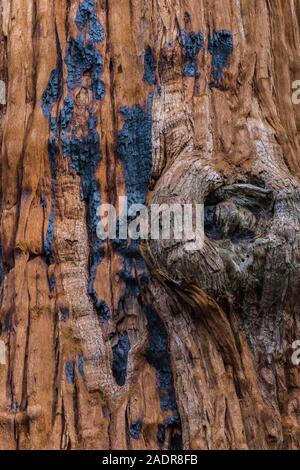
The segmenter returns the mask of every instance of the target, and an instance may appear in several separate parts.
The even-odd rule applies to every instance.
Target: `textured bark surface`
[[[6,104],[0,104],[1,180],[1,237],[3,276],[1,289],[0,340],[5,346],[5,360],[0,366],[0,449],[300,449],[300,369],[291,363],[292,343],[300,338],[299,296],[300,280],[300,194],[299,190],[300,106],[292,105],[292,81],[300,79],[300,0],[0,0],[0,79],[7,85]],[[202,250],[190,251],[191,241],[153,241],[142,244],[117,240],[101,243],[96,234],[98,206],[126,195],[130,203],[206,203],[206,239]]]

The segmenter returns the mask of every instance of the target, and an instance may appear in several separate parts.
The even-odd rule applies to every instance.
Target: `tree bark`
[[[300,0],[0,0],[0,78],[6,85],[5,103],[0,104],[1,177],[1,243],[3,274],[1,290],[0,339],[4,354],[0,363],[0,449],[300,449],[300,370],[292,361],[292,344],[300,339],[299,294],[300,283],[299,202],[300,107],[292,103],[292,83],[300,78]],[[202,249],[191,249],[192,240],[150,240],[139,243],[118,238],[102,242],[97,235],[100,204],[114,204],[121,215],[120,197],[127,197],[129,204],[205,204],[205,241]]]

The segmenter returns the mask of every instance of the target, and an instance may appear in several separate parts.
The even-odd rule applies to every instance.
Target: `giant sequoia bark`
[[[300,0],[0,0],[0,79],[6,83],[6,104],[0,104],[2,193],[1,232],[3,275],[1,291],[0,340],[6,351],[0,367],[0,449],[172,449],[275,449],[300,447],[300,371],[291,361],[291,344],[300,338],[299,303],[300,248],[299,243],[300,108],[291,103],[291,86],[300,76]],[[117,204],[120,196],[127,196],[129,203],[205,204],[206,240],[203,249],[190,251],[190,241],[154,240],[142,244],[118,239],[101,243],[96,234],[99,203]]]

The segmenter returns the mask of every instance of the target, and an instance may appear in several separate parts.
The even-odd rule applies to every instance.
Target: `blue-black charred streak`
[[[144,59],[144,79],[147,83],[151,85],[155,85],[157,81],[156,79],[156,75],[157,65],[156,58],[153,49],[149,46],[147,46],[145,50]]]
[[[80,5],[77,12],[76,19],[76,24],[79,30],[82,31],[87,27],[92,42],[99,43],[103,41],[104,37],[104,30],[97,17],[95,10],[94,0],[84,0]]]
[[[61,111],[60,112],[59,119],[59,123],[62,131],[65,131],[68,127],[71,120],[73,116],[74,104],[75,104],[74,100],[75,99],[71,96],[64,98],[64,105]]]
[[[79,138],[75,136],[70,138],[63,134],[61,139],[62,143],[63,153],[65,157],[69,156],[71,159],[70,168],[74,169],[81,177],[83,199],[87,199],[91,196],[93,196],[90,202],[98,207],[100,202],[100,195],[96,195],[94,194],[98,189],[94,179],[95,177],[95,172],[98,165],[102,158],[100,150],[100,140],[99,135],[95,129],[91,129],[87,135]]]
[[[56,32],[57,56],[57,64],[55,69],[51,73],[47,87],[42,97],[42,109],[49,122],[50,132],[50,136],[48,142],[48,151],[51,175],[51,208],[46,237],[44,241],[44,249],[48,263],[51,263],[52,243],[54,235],[55,211],[55,183],[57,170],[56,159],[58,151],[57,141],[58,135],[58,127],[56,119],[51,116],[52,106],[59,101],[62,91],[62,57],[61,48],[59,42],[58,35]]]
[[[88,291],[93,300],[96,309],[102,320],[107,320],[110,316],[109,308],[97,297],[94,285],[97,267],[104,258],[103,246],[97,235],[97,227],[99,220],[97,216],[97,210],[101,202],[100,188],[96,178],[96,170],[102,158],[100,147],[100,138],[96,129],[97,123],[92,109],[89,110],[88,134],[80,138],[76,136],[76,127],[72,128],[70,124],[73,115],[74,103],[73,98],[67,98],[60,116],[61,126],[63,130],[61,138],[64,156],[71,159],[70,167],[81,176],[82,196],[88,207],[88,220],[89,238],[91,249],[91,256],[90,277]],[[67,48],[66,62],[68,72],[67,83],[70,91],[81,85],[84,74],[89,73],[91,80],[91,89],[95,100],[102,100],[104,96],[104,85],[101,79],[103,68],[102,56],[95,48],[93,42],[99,42],[103,41],[104,31],[96,16],[93,1],[85,1],[80,4],[76,18],[76,24],[80,31],[85,30],[89,33],[90,41],[86,43],[81,35],[77,39],[71,38]]]
[[[187,25],[191,20],[191,19],[190,15],[188,11],[185,11],[184,14],[184,20]]]
[[[139,240],[130,240],[129,245],[127,240],[117,239],[113,241],[113,248],[116,253],[119,253],[122,261],[122,268],[119,273],[119,277],[125,283],[125,290],[119,302],[119,310],[124,310],[126,302],[126,299],[133,298],[137,298],[140,294],[140,289],[146,286],[149,281],[149,276],[147,272],[145,263],[140,253]]]
[[[128,289],[126,297],[137,297],[139,293],[139,285],[144,286],[147,284],[149,277],[147,272],[145,271],[140,274],[138,282],[135,276],[133,278],[133,263],[139,271],[146,270],[146,266],[143,258],[140,253],[140,247],[139,240],[131,240],[129,245],[127,240],[124,240],[117,239],[113,241],[113,245],[115,252],[119,253],[123,259],[123,268],[120,274],[121,279],[124,281]]]
[[[101,202],[100,189],[96,177],[96,170],[102,158],[100,147],[100,138],[96,129],[97,124],[93,109],[89,109],[88,130],[87,135],[77,137],[77,127],[73,120],[75,102],[71,92],[77,87],[81,86],[84,75],[88,75],[90,79],[90,85],[95,100],[102,100],[104,96],[104,85],[101,79],[103,68],[102,56],[93,45],[102,41],[104,37],[104,31],[97,17],[95,10],[94,0],[86,0],[80,3],[76,17],[76,24],[79,30],[78,36],[69,40],[66,48],[67,82],[69,93],[65,98],[63,107],[57,118],[52,116],[52,105],[59,100],[62,93],[61,87],[62,81],[62,55],[59,47],[57,68],[51,74],[47,88],[43,96],[42,103],[44,114],[48,118],[50,127],[50,137],[48,146],[52,180],[55,183],[57,168],[57,156],[60,143],[64,157],[70,159],[69,169],[81,176],[81,190],[82,198],[86,203],[87,207],[89,240],[91,248],[90,279],[88,291],[92,298],[98,312],[105,320],[111,315],[106,304],[97,298],[94,286],[97,267],[103,259],[104,255],[103,246],[97,235],[97,227],[99,220],[97,216],[97,210]],[[55,212],[54,184],[52,184],[52,205],[45,245],[45,251],[47,258],[51,258],[51,248],[54,234]]]
[[[120,112],[124,115],[124,125],[122,130],[118,133],[117,156],[121,162],[123,167],[125,177],[126,189],[126,194],[128,201],[128,208],[135,204],[145,204],[150,180],[150,176],[152,165],[152,118],[151,113],[138,106],[130,108],[121,108]],[[145,275],[140,276],[138,280],[134,268],[135,265],[143,273],[146,269],[145,264],[141,256],[140,251],[139,241],[131,240],[129,244],[126,240],[117,239],[113,243],[114,250],[120,254],[122,261],[122,269],[119,275],[126,285],[124,294],[120,301],[120,308],[128,297],[138,297],[140,290],[140,286],[144,279]],[[132,217],[127,217],[127,222],[130,223]],[[149,111],[151,108],[151,99],[148,105]]]
[[[132,421],[130,425],[129,433],[130,435],[133,439],[138,440],[142,431],[143,422],[143,418],[140,418],[136,421]]]
[[[73,361],[68,361],[66,364],[65,368],[65,372],[66,378],[68,383],[70,383],[74,384],[75,382],[75,376],[74,365]]]
[[[183,443],[182,434],[181,423],[179,423],[176,427],[175,431],[172,432],[170,446],[169,450],[183,450]]]
[[[197,61],[199,52],[204,49],[204,38],[203,33],[199,32],[194,32],[186,33],[183,29],[180,33],[180,42],[184,52],[184,67],[183,72],[185,76],[190,77],[194,77],[198,78],[200,74],[199,73],[197,65]]]
[[[68,308],[63,306],[61,307],[60,308],[60,319],[61,321],[66,322],[69,318],[70,313]]]
[[[55,206],[53,201],[51,208],[50,216],[49,218],[48,227],[45,240],[44,241],[44,248],[48,264],[49,263],[51,263],[52,248],[52,244],[54,236],[55,213]]]
[[[181,425],[181,421],[179,416],[178,415],[174,415],[169,418],[166,419],[163,423],[158,425],[157,440],[159,445],[162,446],[164,445],[166,438],[166,431],[167,429],[172,427],[177,426],[179,427]],[[177,434],[176,443],[174,439],[174,437],[171,441],[172,450],[182,449],[182,442],[180,438],[182,436],[178,435]],[[176,445],[172,445],[172,441],[174,444]]]
[[[83,379],[84,377],[84,359],[83,355],[80,355],[78,359],[77,368],[78,366],[78,371]]]
[[[71,91],[82,84],[82,79],[85,73],[90,73],[92,83],[91,88],[93,92],[94,99],[101,100],[104,98],[105,91],[104,84],[100,77],[101,77],[103,70],[103,61],[100,52],[96,50],[92,42],[85,43],[83,37],[79,36],[77,39],[71,38],[68,43],[67,52],[65,61],[67,66],[68,74],[67,81],[68,89]]]
[[[148,325],[148,331],[149,341],[147,349],[147,356],[148,362],[157,370],[157,380],[161,406],[162,410],[176,410],[177,408],[174,387],[173,380],[173,376],[170,364],[168,345],[168,338],[166,329],[163,322],[154,310],[148,306],[144,307]]]
[[[40,200],[41,207],[44,209],[47,207],[47,202],[46,198],[44,194],[42,194]]]
[[[51,113],[51,108],[53,104],[57,102],[60,95],[61,85],[61,66],[58,65],[55,70],[52,71],[49,80],[47,87],[42,97],[42,106],[43,112],[45,116],[50,117]]]
[[[98,299],[94,286],[95,277],[97,268],[105,256],[102,242],[97,236],[97,227],[99,220],[97,214],[97,210],[101,202],[100,189],[99,185],[96,179],[96,170],[102,158],[100,147],[100,137],[96,130],[97,122],[92,110],[89,110],[89,118],[88,135],[79,138],[75,136],[76,128],[70,125],[74,104],[71,99],[65,101],[65,105],[61,114],[62,130],[61,139],[63,151],[63,155],[70,158],[70,168],[76,172],[81,178],[81,185],[82,197],[85,201],[87,206],[88,229],[91,252],[90,278],[89,283],[88,292],[92,298],[96,309],[100,317],[104,320],[110,318],[110,313],[102,301]]]
[[[126,195],[128,199],[128,207],[134,204],[145,204],[148,190],[152,165],[152,117],[151,112],[152,96],[150,93],[148,106],[149,112],[138,106],[131,108],[122,108],[121,111],[124,117],[124,125],[118,136],[117,155],[123,165],[126,185]],[[149,343],[147,349],[147,360],[157,370],[157,382],[162,410],[177,410],[173,381],[173,377],[169,359],[167,331],[161,319],[150,307],[144,306],[148,324]],[[114,250],[121,254],[123,265],[120,275],[126,286],[124,298],[138,297],[141,289],[149,283],[149,276],[143,259],[140,253],[139,241],[131,241],[130,244],[122,240],[115,240],[113,244]],[[133,269],[134,265],[138,268],[138,279]]]
[[[93,285],[95,279],[96,269],[97,265],[95,264],[94,268],[92,265],[89,287],[89,294],[91,297],[94,303],[95,308],[99,317],[101,323],[104,322],[104,323],[108,321],[111,317],[111,312],[106,302],[102,300],[99,300],[96,293],[94,288]],[[103,258],[102,256],[98,264],[100,264]]]
[[[56,282],[55,275],[53,274],[51,274],[48,279],[48,282],[50,291],[54,291],[54,290],[56,286]]]
[[[120,335],[117,345],[113,347],[113,359],[112,372],[117,384],[120,386],[124,385],[126,381],[127,370],[128,356],[131,346],[127,334],[122,334],[124,335]]]
[[[50,116],[50,127],[51,133],[48,142],[48,151],[50,167],[51,175],[51,206],[46,237],[44,241],[44,248],[47,259],[49,263],[51,262],[52,248],[52,244],[54,235],[55,213],[55,183],[56,179],[57,169],[56,157],[58,153],[57,140],[57,127],[54,121]]]
[[[152,165],[152,119],[151,112],[146,112],[141,106],[137,106],[130,108],[126,107],[119,109],[124,117],[124,127],[118,134],[117,156],[123,164],[125,175],[128,203],[129,207],[134,204],[145,204],[146,196],[148,190]]]
[[[222,83],[224,76],[224,69],[229,66],[229,59],[233,52],[233,36],[230,31],[222,30],[214,30],[212,34],[210,35],[208,45],[208,49],[212,57],[212,81],[210,84],[210,86],[215,88],[224,89],[224,84]]]
[[[111,313],[110,309],[105,301],[98,298],[97,294],[94,288],[94,284],[96,273],[97,266],[100,264],[104,257],[104,254],[99,256],[99,252],[94,255],[94,264],[92,264],[90,274],[90,279],[88,292],[92,299],[101,323],[105,323],[107,321],[111,318]]]

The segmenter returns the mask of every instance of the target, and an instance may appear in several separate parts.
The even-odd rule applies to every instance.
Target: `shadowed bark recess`
[[[292,103],[292,83],[300,78],[300,0],[0,0],[0,79],[5,83],[6,97],[0,103],[1,182],[0,349],[0,393],[0,449],[300,449],[300,370],[292,361],[292,344],[300,338],[300,190],[300,106]],[[205,204],[205,242],[201,250],[191,250],[191,240],[151,240],[142,242],[117,238],[103,242],[97,237],[100,204],[115,204],[121,217],[120,198],[126,196],[129,204]]]

